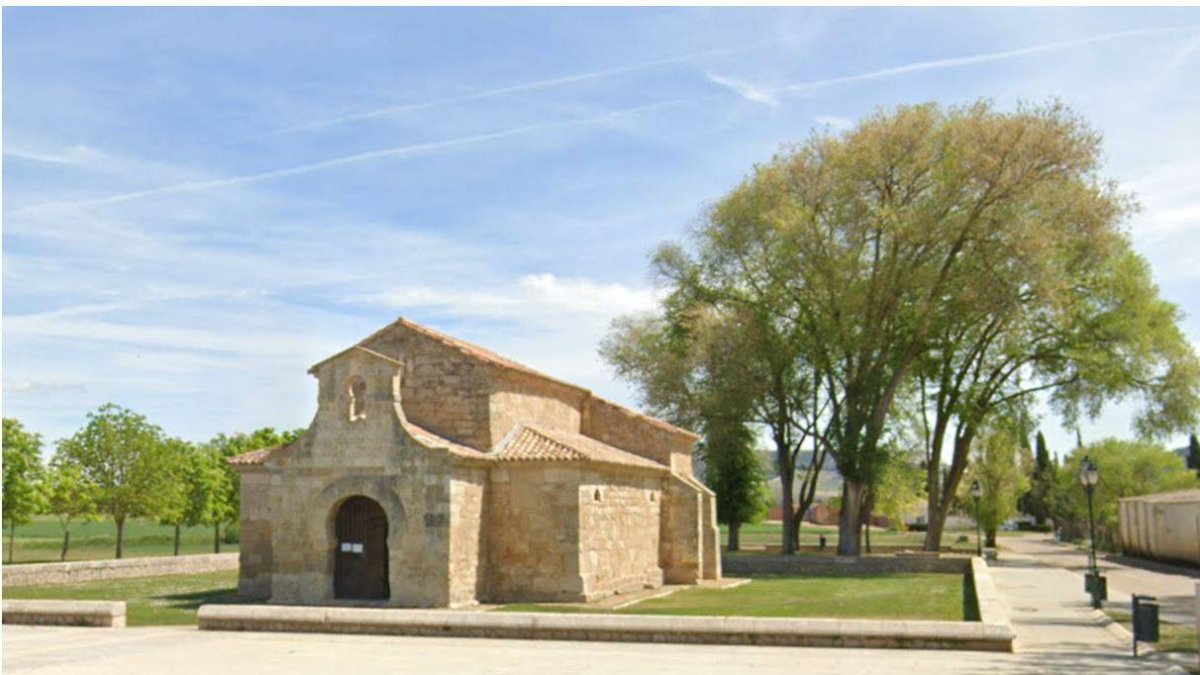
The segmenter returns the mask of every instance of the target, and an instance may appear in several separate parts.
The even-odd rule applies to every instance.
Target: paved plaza
[[[1031,673],[1180,673],[1179,669],[1156,659],[1132,661],[1127,643],[1096,623],[1082,590],[1082,573],[1046,562],[1051,554],[1074,555],[1054,544],[1016,539],[993,569],[995,584],[1008,607],[1018,636],[1015,654],[944,651],[751,647],[734,646],[425,638],[312,634],[206,632],[188,628],[91,629],[5,626],[3,641],[4,673],[78,673],[149,675],[169,671],[174,675],[210,675],[215,672],[301,675],[309,673],[358,672],[542,674],[603,673],[698,673],[789,672],[854,674]],[[1139,576],[1119,569],[1115,578],[1137,580]],[[1185,576],[1176,584],[1191,583]]]

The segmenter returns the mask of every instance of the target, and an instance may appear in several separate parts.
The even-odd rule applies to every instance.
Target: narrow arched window
[[[358,376],[354,376],[348,381],[347,390],[349,401],[349,417],[352,422],[366,417],[366,385],[362,378]]]
[[[600,489],[596,489],[593,494],[593,498],[595,502],[600,502],[602,498],[602,495]]]

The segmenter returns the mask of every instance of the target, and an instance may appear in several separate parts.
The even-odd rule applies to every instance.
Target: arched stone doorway
[[[388,580],[387,515],[378,502],[363,496],[352,496],[341,503],[335,516],[334,595],[340,599],[388,599],[390,595]]]

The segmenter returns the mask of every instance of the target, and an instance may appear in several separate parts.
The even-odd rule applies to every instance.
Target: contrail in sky
[[[802,92],[824,87],[887,78],[917,72],[958,67],[1005,60],[1031,55],[1133,37],[1140,37],[1200,31],[1200,24],[1178,27],[1134,30],[1102,34],[1079,39],[1056,42],[1010,50],[959,57],[918,62],[859,74],[787,85],[771,91],[776,92]]]
[[[440,141],[412,144],[365,152],[269,171],[204,181],[195,181],[118,194],[95,199],[61,202],[48,202],[14,209],[5,213],[16,214],[47,209],[98,206],[115,204],[164,195],[205,191],[213,189],[254,183],[303,174],[374,160],[403,158],[427,154],[460,146],[471,145],[522,135],[548,128],[598,124],[621,116],[694,102],[698,97],[687,97],[621,109],[590,117],[537,123],[491,132],[458,137]]]
[[[676,106],[725,95],[724,89],[720,93],[676,99],[617,110],[591,117],[537,123],[496,131],[430,142],[405,145],[358,153],[316,162],[263,172],[205,181],[196,181],[119,194],[102,198],[69,202],[50,202],[22,207],[5,212],[12,214],[59,207],[81,207],[114,204],[162,195],[203,191],[217,188],[254,183],[303,174],[374,160],[413,157],[462,146],[473,145],[531,133],[542,129],[597,124],[619,116]],[[1141,37],[1200,31],[1200,24],[1180,27],[1122,31],[1004,51],[919,62],[852,75],[791,84],[764,90],[773,93],[805,92],[825,87],[887,78],[918,72],[967,66],[981,63],[1001,61],[1031,55],[1133,37]],[[695,57],[694,55],[647,64],[520,85],[461,97],[413,105],[426,106],[439,105],[452,100],[466,100],[496,95],[501,92],[533,89],[552,85],[548,83],[599,77],[603,73],[622,72]],[[733,51],[750,47],[741,47],[721,51]],[[378,111],[371,114],[390,114]]]
[[[525,92],[656,68],[702,58],[751,50],[786,41],[782,39],[774,39],[741,46],[702,51],[643,63],[517,84],[460,95],[407,104],[386,107],[306,122],[269,131],[261,136],[269,136],[325,128],[347,123],[394,115],[410,111],[458,103],[482,100],[520,92]]]

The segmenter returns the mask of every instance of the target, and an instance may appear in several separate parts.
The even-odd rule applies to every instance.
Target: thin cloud
[[[703,51],[631,65],[517,84],[455,96],[358,112],[289,126],[266,132],[263,137],[326,128],[342,124],[395,115],[415,110],[487,99],[522,92],[532,91],[657,68],[703,58],[751,50],[785,41],[778,39],[758,42],[747,45]]]
[[[657,297],[652,289],[631,287],[615,283],[603,284],[584,278],[561,278],[549,273],[527,275],[512,283],[488,290],[418,286],[406,286],[379,293],[345,297],[344,302],[384,306],[398,310],[435,309],[457,316],[531,320],[546,322],[576,322],[585,317],[599,318],[606,322],[614,316],[634,311],[644,311],[654,308]]]
[[[432,142],[413,144],[365,152],[269,171],[204,181],[195,181],[118,194],[95,199],[64,202],[49,202],[17,208],[6,212],[11,215],[47,209],[84,207],[108,205],[172,194],[206,191],[219,188],[237,186],[315,172],[380,159],[398,159],[428,154],[457,147],[478,144],[522,135],[549,128],[601,124],[616,117],[693,102],[698,98],[676,99],[622,109],[591,117],[536,123],[493,132],[472,135]]]
[[[1102,34],[1079,39],[1056,42],[1010,50],[919,62],[852,75],[790,84],[774,91],[781,92],[804,92],[830,86],[882,79],[918,72],[968,66],[983,63],[1001,61],[1025,56],[1135,37],[1143,37],[1200,31],[1200,24],[1179,27],[1133,30]]]
[[[1174,56],[1163,67],[1153,79],[1148,87],[1148,92],[1153,92],[1163,85],[1182,65],[1200,50],[1200,34],[1198,34],[1174,54]]]
[[[619,116],[711,99],[712,95],[676,99],[618,110],[592,117],[536,123],[498,131],[432,142],[407,145],[366,152],[275,170],[220,179],[180,183],[162,187],[124,193],[96,199],[67,202],[52,202],[17,208],[5,213],[13,214],[62,206],[79,207],[106,205],[170,194],[201,191],[260,182],[386,158],[403,158],[518,136],[548,128],[600,124]],[[852,75],[791,84],[773,89],[755,87],[748,83],[739,83],[761,94],[804,92],[830,86],[882,79],[919,72],[974,65],[1129,38],[1195,32],[1200,31],[1200,23],[1187,26],[1123,31],[996,52],[919,62]],[[550,85],[530,83],[507,88],[533,88]]]
[[[777,107],[779,103],[776,97],[768,90],[759,87],[751,83],[733,78],[707,73],[706,77],[709,81],[732,90],[744,99],[771,107]]]

